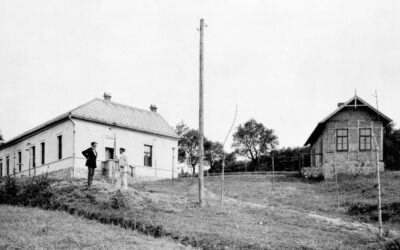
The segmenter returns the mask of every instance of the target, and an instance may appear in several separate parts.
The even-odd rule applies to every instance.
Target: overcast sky
[[[337,104],[352,97],[356,88],[359,96],[375,105],[372,94],[376,88],[379,96],[380,109],[396,122],[400,122],[400,1],[329,1],[325,0],[261,1],[164,1],[102,1],[96,0],[36,1],[0,0],[0,127],[6,140],[96,97],[102,97],[104,91],[110,92],[114,101],[145,109],[155,103],[164,117],[173,127],[182,120],[193,128],[198,128],[198,72],[199,34],[197,30],[200,18],[204,18],[208,26],[205,31],[205,133],[210,139],[222,141],[232,121],[236,104],[238,106],[238,124],[253,117],[277,133],[281,147],[302,145],[318,122],[334,110]],[[226,148],[230,148],[231,140]]]

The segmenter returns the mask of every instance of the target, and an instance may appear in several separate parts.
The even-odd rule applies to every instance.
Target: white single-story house
[[[98,162],[97,173],[101,172],[103,166],[107,166],[119,153],[117,148],[124,147],[135,175],[139,177],[162,178],[171,178],[173,173],[177,177],[177,151],[179,139],[174,130],[157,111],[156,107],[152,105],[149,110],[139,109],[111,101],[111,94],[104,93],[104,99],[97,98],[17,136],[0,145],[0,177],[9,175],[22,176],[35,176],[46,172],[51,173],[58,173],[62,176],[76,178],[87,177],[87,167],[85,167],[85,159],[81,152],[89,147],[92,141],[97,142]]]

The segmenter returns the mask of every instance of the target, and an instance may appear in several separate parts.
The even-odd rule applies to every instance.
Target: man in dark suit
[[[97,152],[96,150],[97,144],[96,142],[92,142],[91,145],[91,147],[83,151],[82,152],[86,159],[86,165],[88,168],[88,186],[89,188],[92,184],[93,176],[94,176],[95,168],[97,167],[96,163],[97,157]]]

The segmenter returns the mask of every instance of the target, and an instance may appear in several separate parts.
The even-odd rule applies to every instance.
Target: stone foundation
[[[320,167],[305,167],[301,169],[301,173],[304,178],[317,178],[322,176],[322,168]]]
[[[88,168],[86,167],[76,167],[78,168],[74,168],[73,178],[87,178],[88,176]],[[100,167],[98,167],[95,169],[94,178],[101,178],[103,175],[102,168]]]
[[[342,173],[346,174],[359,175],[366,175],[376,173],[376,164],[375,162],[365,161],[360,161],[358,162],[353,162],[337,163],[335,164],[336,168],[336,171],[338,174]],[[322,166],[322,175],[323,175],[325,179],[329,179],[334,178],[334,166],[331,162],[330,164],[327,163]],[[384,172],[384,164],[385,163],[381,162],[379,164],[379,168],[380,172]]]
[[[69,167],[71,168],[67,168],[59,170],[48,172],[47,174],[49,178],[57,179],[68,180],[73,178],[73,167]]]

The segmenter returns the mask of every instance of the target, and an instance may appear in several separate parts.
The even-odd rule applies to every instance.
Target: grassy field
[[[370,223],[376,223],[377,219],[376,207],[377,199],[377,190],[376,185],[377,181],[375,176],[360,176],[338,175],[339,202],[339,210],[337,207],[337,197],[335,183],[332,181],[316,182],[312,183],[293,177],[278,176],[273,188],[270,176],[231,178],[226,178],[225,195],[242,201],[251,202],[276,207],[306,212],[312,212],[323,215],[339,217],[346,220],[358,220]],[[381,178],[383,213],[383,219],[387,228],[400,231],[400,172],[388,172],[382,174]],[[206,187],[213,192],[220,192],[220,179],[210,179],[206,183]]]
[[[273,189],[270,176],[227,177],[225,185],[226,190],[224,208],[220,203],[220,179],[215,177],[206,178],[206,205],[201,209],[197,203],[197,179],[178,179],[172,185],[171,181],[144,182],[131,184],[128,191],[118,192],[108,182],[96,180],[93,188],[85,188],[85,180],[63,181],[52,184],[51,208],[67,211],[71,214],[88,218],[104,223],[117,225],[157,237],[169,237],[183,244],[205,249],[384,249],[385,240],[377,239],[374,210],[369,209],[376,203],[375,178],[366,176],[351,177],[339,175],[340,209],[336,208],[336,192],[334,182],[322,182],[310,183],[294,177],[277,177]],[[391,229],[391,233],[385,232],[386,240],[394,237],[399,227],[399,213],[396,209],[400,198],[397,191],[400,184],[400,173],[386,172],[382,177],[385,228]],[[371,223],[367,224],[353,223],[358,220]]]
[[[220,213],[224,216],[216,216],[215,211],[220,211],[218,200],[220,191],[220,178],[206,178],[206,186],[208,198],[208,208],[214,212],[206,212],[198,211],[196,217],[187,214],[188,218],[196,223],[199,228],[212,226],[219,237],[226,238],[231,234],[238,242],[250,239],[261,247],[273,248],[346,249],[375,249],[383,247],[376,239],[376,231],[371,231],[368,226],[361,228],[345,223],[357,220],[374,223],[375,210],[371,212],[362,213],[363,208],[377,203],[375,182],[374,176],[339,176],[339,193],[340,209],[337,209],[336,190],[333,182],[327,182],[309,183],[295,177],[277,177],[273,188],[270,176],[246,176],[244,177],[227,177],[225,185],[226,194],[225,210]],[[136,189],[159,194],[167,194],[171,196],[180,195],[191,201],[197,200],[197,179],[184,179],[176,182],[172,188],[170,181],[158,182],[152,182],[134,185]],[[392,204],[400,201],[398,190],[400,186],[400,172],[387,172],[382,175],[383,197],[384,205]],[[399,230],[399,212],[383,210],[392,216],[387,217],[384,225],[386,229]],[[312,220],[316,217],[305,216],[310,212],[319,215],[334,219],[339,219],[340,224],[333,220]],[[350,214],[348,209],[353,206],[359,206],[361,214],[355,216]]]
[[[131,186],[130,191],[122,193],[124,202],[128,204],[126,208],[120,211],[109,210],[107,206],[108,202],[115,194],[110,185],[104,182],[96,182],[94,188],[87,190],[84,186],[84,181],[71,183],[58,183],[56,187],[56,202],[62,204],[61,208],[75,214],[81,212],[88,217],[99,218],[103,217],[103,221],[124,221],[129,225],[136,223],[133,227],[143,232],[149,231],[154,235],[167,235],[184,243],[207,249],[222,249],[226,248],[241,249],[374,249],[381,248],[383,243],[377,239],[376,232],[333,223],[306,215],[306,212],[314,211],[318,214],[329,215],[334,218],[339,215],[350,220],[352,216],[346,215],[345,211],[336,211],[333,190],[328,183],[304,183],[297,179],[289,178],[277,179],[275,191],[271,193],[271,185],[268,179],[253,177],[227,179],[226,183],[227,197],[223,210],[221,208],[218,195],[219,189],[219,178],[206,178],[206,195],[207,203],[205,207],[199,208],[197,204],[197,179],[181,179],[172,186],[170,181],[164,181],[140,183]]]
[[[17,207],[2,205],[0,207],[0,249],[185,249],[187,248],[169,239],[155,239],[149,236],[145,236],[136,232],[112,225],[103,225],[94,221],[82,218],[78,218],[64,212],[54,211],[47,211],[36,208]]]

